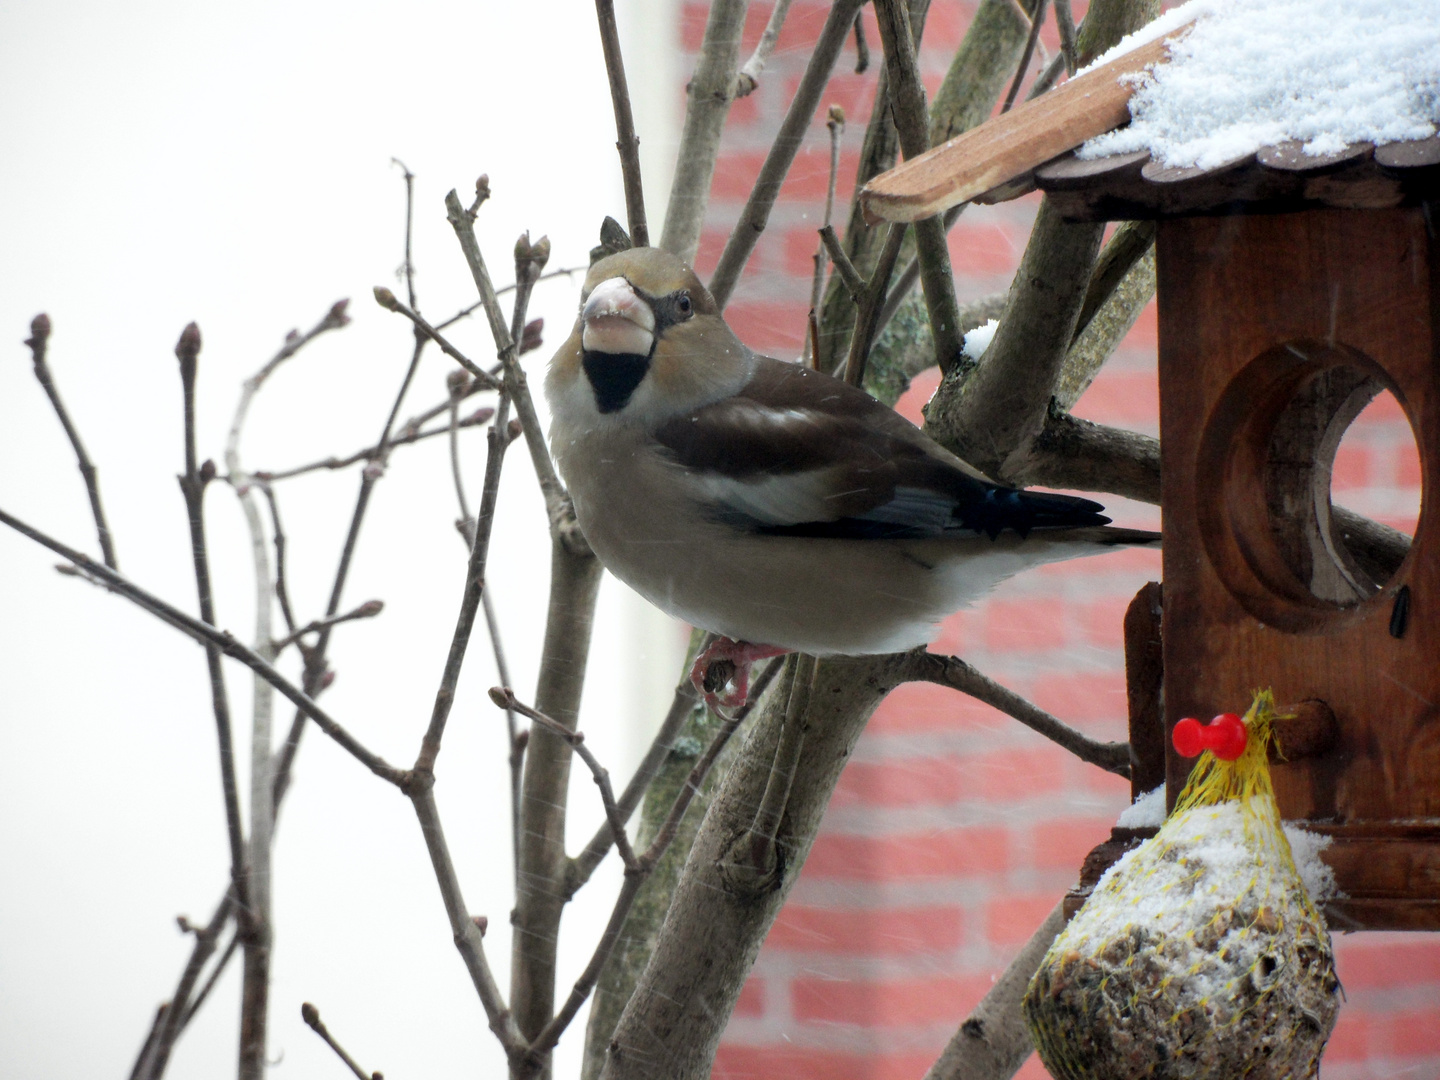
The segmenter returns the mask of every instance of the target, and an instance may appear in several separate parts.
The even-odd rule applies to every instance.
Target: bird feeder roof
[[[1294,211],[1320,207],[1381,208],[1411,205],[1440,196],[1440,135],[1386,142],[1352,141],[1328,153],[1307,153],[1299,140],[1287,140],[1235,155],[1222,162],[1177,167],[1153,158],[1149,150],[1081,158],[1075,152],[1085,142],[1131,123],[1130,104],[1145,71],[1166,65],[1172,48],[1193,29],[1190,21],[1135,47],[869,181],[860,196],[868,220],[913,221],[966,202],[993,203],[1043,189],[1067,220],[1151,219],[1214,214]]]

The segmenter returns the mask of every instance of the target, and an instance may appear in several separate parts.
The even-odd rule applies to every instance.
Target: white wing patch
[[[803,472],[740,479],[713,473],[692,473],[689,477],[701,502],[717,505],[767,526],[784,526],[836,520],[840,517],[833,500],[838,494],[832,470],[812,470]]]

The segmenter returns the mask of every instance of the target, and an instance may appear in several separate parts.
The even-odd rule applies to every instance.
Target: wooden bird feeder
[[[1158,42],[1068,83],[878,177],[861,193],[867,215],[910,221],[967,201],[994,201],[1040,188],[1069,221],[1156,219],[1164,585],[1144,588],[1126,617],[1127,658],[1136,795],[1167,781],[1171,804],[1194,763],[1173,753],[1168,734],[1180,717],[1244,711],[1256,689],[1272,686],[1277,700],[1301,706],[1278,734],[1285,757],[1272,767],[1282,817],[1334,838],[1323,856],[1344,895],[1325,906],[1334,929],[1440,929],[1440,521],[1434,487],[1440,468],[1440,139],[1349,147],[1326,157],[1306,156],[1294,145],[1273,146],[1214,169],[1167,169],[1144,153],[1081,161],[1070,152],[1078,143],[1128,121],[1129,87],[1117,77],[1160,59]],[[1382,389],[1395,395],[1413,430],[1422,463],[1422,510],[1408,554],[1392,535],[1388,560],[1357,540],[1357,522],[1331,510],[1329,479],[1336,448],[1349,421]],[[1119,830],[1088,858],[1072,910],[1111,861],[1152,830]]]

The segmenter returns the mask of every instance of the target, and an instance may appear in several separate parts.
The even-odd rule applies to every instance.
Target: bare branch
[[[865,299],[869,290],[868,283],[863,279],[850,260],[832,227],[827,224],[819,230],[822,247],[828,254],[851,296],[858,302]]]
[[[829,13],[785,117],[767,155],[737,224],[725,246],[708,286],[721,310],[728,303],[742,271],[768,221],[768,217],[795,157],[855,18],[864,0],[836,0]]]
[[[628,220],[632,241],[637,248],[649,246],[638,151],[639,141],[635,128],[616,23],[613,0],[596,0],[597,15],[617,128],[617,148],[620,155]]]
[[[776,872],[778,861],[776,847],[781,823],[804,745],[807,715],[816,672],[816,661],[813,656],[798,654],[793,664],[785,717],[769,778],[747,837],[740,842],[751,871],[758,875],[769,876]]]
[[[633,850],[626,862],[626,876],[606,927],[588,963],[562,1007],[536,1037],[529,1051],[530,1060],[537,1065],[555,1045],[594,988],[606,963],[618,942],[627,918],[641,887],[675,837],[680,822],[711,767],[734,732],[760,699],[780,665],[773,662],[757,679],[749,701],[734,716],[727,718],[677,796],[665,825],[645,853],[636,860]],[[576,735],[547,717],[546,721],[564,731],[568,742]],[[623,826],[616,829],[617,842],[623,834]],[[581,743],[571,741],[578,751],[584,751]]]
[[[886,299],[889,281],[900,252],[907,229],[902,223],[892,223],[889,227],[885,242],[865,292],[864,299],[857,307],[855,324],[844,373],[845,382],[857,387],[863,384],[869,353],[877,333],[876,324]]]
[[[645,755],[617,800],[617,806],[621,821],[626,823],[644,798],[690,714],[698,706],[699,698],[693,684],[686,673],[677,685],[671,705]],[[607,824],[599,828],[586,846],[567,866],[565,878],[565,896],[570,899],[588,881],[607,853],[613,841],[613,833]]]
[[[901,148],[906,158],[913,158],[929,149],[929,127],[924,92],[907,10],[903,0],[876,0],[875,9],[885,55],[893,111]],[[963,343],[958,331],[959,316],[944,224],[937,215],[914,223],[921,282],[932,326],[938,365],[947,372],[960,361]]]
[[[215,473],[213,462],[207,461],[203,469],[197,464],[194,399],[198,356],[202,344],[198,327],[192,321],[182,332],[175,350],[180,366],[183,399],[185,472],[179,480],[186,507],[201,621],[212,627],[216,626],[202,507],[205,486]],[[228,698],[226,693],[218,648],[207,641],[206,656],[218,739],[223,793],[234,886],[242,910],[247,906],[244,841],[240,813]]]
[[[748,95],[757,87],[759,77],[773,52],[779,37],[792,0],[776,0],[768,21],[756,48],[737,75],[734,95],[737,99]]]
[[[558,277],[564,276],[572,280],[574,275],[578,273],[583,274],[588,271],[588,266],[573,266],[560,268],[541,275],[537,282],[551,280]],[[478,301],[458,311],[455,315],[436,325],[436,328],[442,330],[456,322],[471,315],[483,307],[483,301]],[[516,285],[512,284],[495,289],[497,297],[515,289]],[[523,353],[530,350],[523,347],[519,350]]]
[[[660,247],[693,265],[706,210],[723,128],[732,102],[748,0],[715,0],[711,3],[697,66],[687,88],[688,102],[680,143],[675,158],[676,168],[668,201]]]
[[[569,728],[548,716],[520,702],[508,687],[495,687],[490,690],[490,696],[495,705],[501,709],[517,711],[562,739],[572,748],[591,772],[600,793],[606,817],[614,842],[628,873],[639,869],[638,862],[625,830],[625,821],[617,805],[608,772],[586,745],[583,733]]]
[[[573,506],[554,468],[524,372],[516,357],[516,346],[498,303],[474,230],[474,216],[461,208],[456,192],[452,190],[446,196],[447,217],[455,231],[485,309],[499,357],[505,369],[504,387],[516,409],[547,508],[552,537],[560,537],[574,552],[589,551],[574,519]],[[544,246],[545,258],[549,251],[548,241],[543,238],[534,247]]]
[[[372,1080],[371,1076],[364,1071],[329,1032],[319,1015],[318,1010],[313,1004],[306,1002],[301,1005],[302,1019],[335,1053],[359,1080]]]
[[[399,785],[405,774],[367,750],[307,695],[296,687],[257,654],[237,641],[230,633],[195,619],[81,553],[57,541],[0,509],[0,522],[65,558],[90,575],[102,581],[109,590],[130,600],[201,643],[240,662],[260,674],[342,747],[379,777]]]
[[[305,634],[316,633],[342,623],[361,619],[372,618],[380,614],[383,609],[383,602],[377,599],[368,601],[345,613],[313,621],[295,631],[273,644],[273,651],[277,654],[290,645],[295,643]]]
[[[1074,21],[1070,0],[1055,0],[1055,17],[1060,40],[1060,47],[1067,76],[1073,76],[1077,69],[1076,27]]]
[[[401,314],[411,321],[417,329],[437,344],[444,353],[456,361],[487,389],[499,389],[498,381],[463,354],[421,316],[398,299],[391,290],[383,286],[375,286],[373,292],[377,303],[388,310]]]
[[[986,676],[958,657],[946,657],[918,650],[912,656],[910,675],[914,679],[950,687],[977,699],[1011,716],[1081,759],[1118,775],[1129,777],[1130,749],[1128,743],[1102,743],[1087,737]]]
[[[83,446],[79,433],[62,401],[47,362],[47,348],[52,326],[48,315],[41,313],[32,320],[30,337],[24,342],[31,350],[35,376],[48,396],[76,455],[79,469],[86,486],[104,563],[113,570],[118,568],[112,536],[104,515],[98,484],[98,472]]]
[[[856,64],[854,70],[855,75],[862,74],[868,69],[870,60],[870,52],[864,31],[863,10],[856,15],[854,27],[854,37],[856,52]]]
[[[407,790],[417,815],[430,857],[457,949],[461,954],[486,1014],[490,1027],[512,1060],[524,1052],[526,1044],[492,974],[485,956],[481,930],[466,907],[433,796],[433,774],[417,773],[411,777]]]
[[[191,995],[205,964],[214,951],[220,935],[234,913],[235,899],[233,890],[227,890],[209,922],[196,933],[192,952],[170,1001],[162,1005],[156,1017],[156,1022],[132,1070],[131,1080],[154,1080],[163,1075],[170,1054],[186,1019]]]
[[[354,452],[343,458],[330,457],[284,470],[258,470],[251,474],[255,479],[266,483],[275,482],[322,470],[339,470],[361,462],[373,461],[382,456],[382,448],[379,443]],[[422,430],[407,427],[403,433],[388,441],[383,448],[384,453],[397,447],[411,444],[449,433],[449,423]],[[461,429],[484,425],[489,422],[494,414],[494,409],[486,406],[465,417],[459,418],[457,426]],[[439,407],[443,412],[448,405]]]
[[[1012,108],[1031,62],[1044,20],[1047,0],[1038,0],[1032,18],[1028,37],[1010,89],[1002,105],[1002,113],[1007,112]]]
[[[926,1074],[925,1080],[992,1080],[1013,1076],[1034,1049],[1021,1010],[1021,1002],[1029,983],[1045,954],[1065,924],[1063,902],[1055,907],[959,1028],[937,1061]]]
[[[840,147],[845,125],[845,113],[839,105],[831,105],[828,110],[827,125],[830,138],[830,160],[825,207],[821,228],[831,228],[840,157]],[[818,367],[817,350],[818,327],[817,317],[820,310],[825,286],[826,244],[822,235],[821,245],[813,257],[814,267],[809,320],[810,328],[804,351],[805,357]],[[841,247],[841,254],[849,261]]]

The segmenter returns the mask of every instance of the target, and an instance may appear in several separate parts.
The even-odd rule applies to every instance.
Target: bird
[[[750,663],[792,651],[818,656],[887,654],[924,645],[934,638],[938,622],[1023,569],[1128,545],[1158,545],[1160,533],[1110,526],[1100,504],[1080,497],[1022,490],[993,481],[861,389],[804,365],[759,355],[739,340],[692,268],[660,248],[626,249],[595,261],[586,276],[574,329],[552,358],[545,377],[552,455],[588,544],[609,571],[662,611],[719,636],[697,660],[691,675],[712,705],[734,706],[745,701]]]

